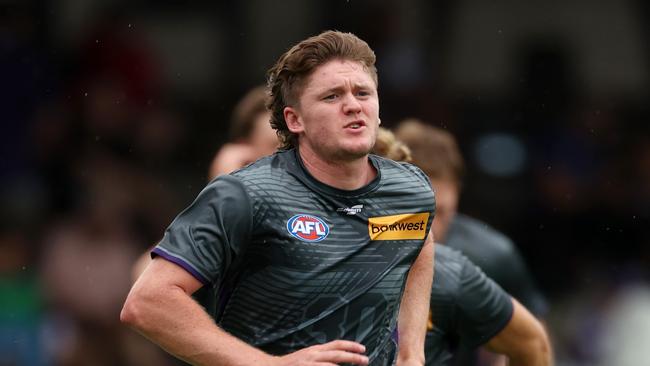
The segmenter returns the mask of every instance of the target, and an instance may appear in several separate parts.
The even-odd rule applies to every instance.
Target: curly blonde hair
[[[397,161],[412,162],[412,156],[409,147],[397,139],[393,133],[389,130],[381,127],[378,130],[377,138],[373,150],[374,154]]]
[[[451,133],[443,129],[429,125],[417,119],[408,119],[399,123],[395,131],[395,136],[409,146],[413,155],[413,163],[425,172],[430,178],[451,180],[460,188],[465,171],[465,164],[456,140]]]

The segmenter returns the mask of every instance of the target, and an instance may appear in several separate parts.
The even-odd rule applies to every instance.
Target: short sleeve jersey
[[[389,365],[393,363],[396,345],[393,336],[407,273],[422,247],[430,228],[435,204],[427,177],[415,166],[371,155],[369,159],[378,173],[373,182],[355,191],[340,190],[317,181],[304,168],[296,150],[287,150],[262,159],[230,175],[219,177],[202,190],[194,202],[172,222],[154,253],[180,265],[210,288],[218,297],[217,305],[211,312],[222,328],[251,345],[273,354],[286,354],[305,347],[338,339],[353,340],[364,344],[371,365]]]
[[[489,226],[485,223],[462,214],[457,214],[451,224],[447,236],[447,240],[445,244],[460,251],[484,271],[487,276],[495,281],[506,291],[519,301],[536,316],[542,317],[546,314],[548,306],[544,297],[537,287],[522,256],[513,242],[507,237]]]
[[[426,357],[426,365],[449,365],[456,364],[458,355],[474,349],[485,343],[503,329],[511,319],[513,308],[511,297],[461,253],[444,245],[436,245],[435,268],[430,304],[430,317],[427,331],[425,351]]]

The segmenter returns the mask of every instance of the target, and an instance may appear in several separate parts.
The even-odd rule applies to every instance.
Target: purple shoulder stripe
[[[156,256],[160,256],[165,259],[180,266],[188,272],[194,277],[198,280],[205,285],[209,284],[211,282],[208,280],[198,272],[189,264],[183,260],[179,258],[169,254],[158,248],[154,248],[152,251],[152,258]]]

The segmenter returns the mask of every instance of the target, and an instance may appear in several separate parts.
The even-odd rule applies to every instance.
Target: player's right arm
[[[319,365],[332,365],[338,363],[367,364],[362,345],[351,342],[337,341],[311,347],[280,357],[274,357],[255,348],[219,328],[208,314],[191,296],[198,289],[205,284],[217,285],[221,283],[236,260],[244,255],[253,223],[249,198],[238,178],[225,176],[210,183],[198,196],[191,205],[178,215],[168,228],[160,242],[153,251],[156,256],[135,283],[126,300],[121,315],[121,321],[130,326],[172,354],[191,364],[200,365]]]
[[[522,305],[516,300],[512,298],[513,306],[513,314],[511,319],[506,326],[485,345],[489,350],[506,355],[510,360],[510,366],[526,365],[531,366],[545,366],[552,365],[552,355],[551,348],[548,337],[541,323]]]
[[[335,341],[306,348],[290,354],[279,357],[270,355],[249,345],[219,328],[201,306],[191,298],[190,294],[202,286],[200,282],[181,267],[160,257],[156,257],[146,269],[131,289],[120,315],[121,321],[130,326],[168,352],[193,365],[269,365],[273,366],[288,365],[333,365],[341,363],[349,363],[357,365],[367,365],[368,359],[362,354],[366,349],[358,343],[347,341]]]
[[[270,356],[249,346],[220,329],[198,303],[193,300],[189,295],[202,286],[200,282],[182,268],[160,257],[156,257],[137,280],[127,298],[120,316],[121,321],[130,326],[168,352],[189,363],[198,365],[220,363],[231,365],[266,364]]]

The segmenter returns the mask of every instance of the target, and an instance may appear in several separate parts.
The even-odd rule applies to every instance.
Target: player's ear
[[[287,124],[287,127],[291,133],[299,133],[303,131],[304,127],[302,119],[298,111],[294,107],[288,106],[283,109],[284,118]]]

